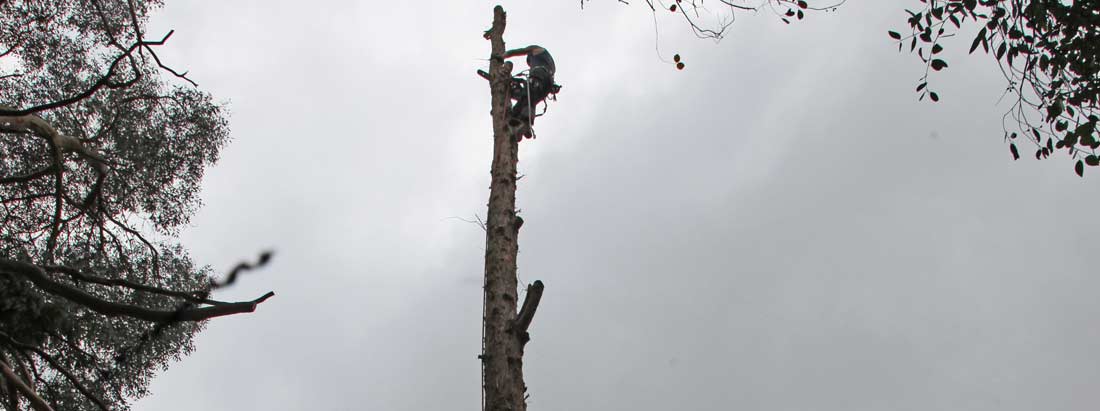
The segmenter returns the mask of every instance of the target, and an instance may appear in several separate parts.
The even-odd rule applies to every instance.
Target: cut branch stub
[[[542,297],[544,290],[544,285],[541,280],[537,280],[527,288],[527,296],[521,308],[513,325],[513,330],[524,344],[531,339],[527,330],[529,328]]]

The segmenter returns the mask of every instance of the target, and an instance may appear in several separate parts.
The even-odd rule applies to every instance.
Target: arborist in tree
[[[525,89],[520,89],[518,95],[513,94],[512,98],[517,100],[511,111],[511,117],[510,124],[514,127],[533,124],[534,113],[533,109],[551,93],[556,93],[560,86],[554,85],[554,77],[556,68],[553,58],[545,48],[536,45],[532,45],[523,48],[510,50],[503,55],[504,59],[520,56],[526,56],[526,61],[529,67]],[[532,134],[530,127],[524,127],[521,132],[522,136],[531,138]]]

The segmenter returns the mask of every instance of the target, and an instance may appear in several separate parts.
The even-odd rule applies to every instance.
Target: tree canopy
[[[126,409],[129,399],[144,395],[153,370],[192,351],[192,337],[209,317],[252,311],[266,296],[250,302],[228,303],[209,300],[213,270],[195,264],[176,237],[200,204],[197,193],[204,169],[215,163],[229,133],[224,107],[196,87],[186,73],[174,70],[155,53],[171,38],[172,32],[147,36],[144,29],[149,12],[162,4],[156,0],[41,1],[0,1],[0,390],[4,409]]]

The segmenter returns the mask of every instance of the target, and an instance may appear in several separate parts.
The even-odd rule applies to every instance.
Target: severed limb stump
[[[544,284],[539,280],[537,280],[527,288],[527,296],[520,310],[512,327],[512,331],[516,334],[520,341],[524,344],[530,340],[530,336],[527,330],[529,328],[542,297],[544,290]]]

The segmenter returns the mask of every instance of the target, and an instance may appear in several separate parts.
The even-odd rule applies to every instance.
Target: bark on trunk
[[[519,225],[515,211],[516,171],[518,144],[507,124],[510,105],[511,63],[504,62],[505,45],[502,37],[505,27],[505,11],[499,6],[495,6],[492,28],[484,35],[493,44],[489,70],[494,138],[494,152],[491,171],[491,187],[486,226],[484,302],[484,351],[482,355],[483,369],[484,411],[526,411],[525,386],[522,373],[522,357],[527,335],[525,323],[517,327],[517,241]]]

